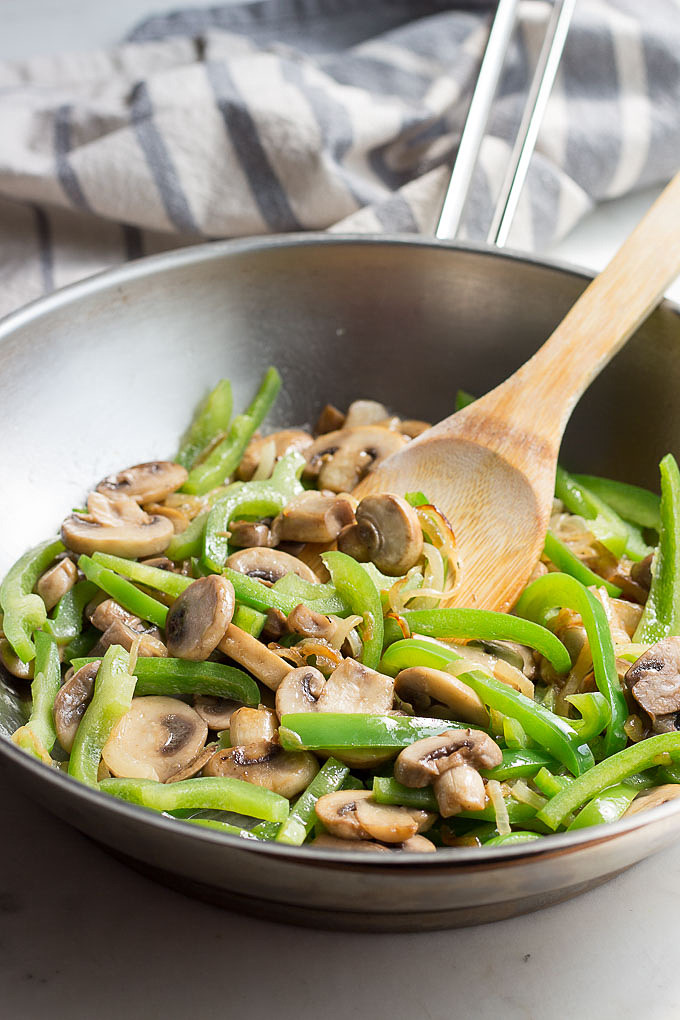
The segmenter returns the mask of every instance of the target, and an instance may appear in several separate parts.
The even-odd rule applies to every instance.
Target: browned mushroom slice
[[[368,426],[383,422],[391,417],[388,411],[384,404],[368,399],[360,399],[352,402],[349,406],[343,427],[347,428]]]
[[[458,719],[480,726],[487,727],[489,720],[488,712],[478,695],[466,684],[458,678],[449,673],[429,667],[411,667],[401,671],[396,677],[394,690],[398,697],[412,705],[416,712],[425,714],[432,701],[446,706],[452,710]]]
[[[401,497],[388,493],[367,496],[361,500],[356,511],[356,523],[343,529],[338,538],[338,549],[361,562],[372,561],[381,572],[390,576],[401,576],[417,563],[423,552],[423,535],[418,517],[414,509]]]
[[[218,645],[231,621],[235,606],[235,595],[233,586],[228,579],[218,575],[211,575],[194,581],[176,600],[169,611],[166,622],[166,636],[168,651],[171,656],[194,661],[205,661]]]
[[[301,603],[290,612],[287,618],[287,628],[291,633],[298,634],[304,637],[321,638],[329,641],[336,633],[337,625],[327,616],[320,614]]]
[[[73,588],[77,580],[78,572],[76,565],[69,557],[65,557],[41,575],[35,587],[36,592],[43,600],[47,611],[51,610],[64,595]]]
[[[230,624],[218,646],[221,652],[242,666],[271,690],[275,691],[288,672],[293,668],[290,664],[270,650],[257,639],[234,625]]]
[[[326,681],[318,669],[305,667],[292,670],[281,682],[276,695],[276,709],[280,719],[283,715],[299,712],[327,712],[385,714],[393,708],[394,680],[349,658],[345,658]]]
[[[660,720],[680,711],[680,637],[670,637],[657,642],[645,651],[628,670],[624,679],[634,698],[650,717],[655,728],[660,724],[663,732],[669,729]],[[673,721],[671,729],[676,728]]]
[[[106,598],[95,607],[90,616],[93,626],[102,631],[106,631],[111,624],[117,621],[123,622],[134,630],[141,632],[146,628],[140,618],[126,610],[112,598]]]
[[[104,632],[92,651],[92,655],[99,655],[112,645],[120,645],[128,651],[130,651],[134,642],[137,642],[137,656],[152,657],[168,657],[168,651],[160,637],[160,632],[157,627],[152,627],[147,630],[140,630],[120,620],[114,620]]]
[[[371,425],[353,428],[345,428],[320,437],[305,451],[308,477],[317,478],[318,487],[336,492],[350,492],[368,472],[385,458],[403,447],[409,441],[399,433],[383,426]]]
[[[650,554],[638,562],[633,563],[630,569],[630,575],[633,581],[644,591],[648,593],[651,587],[652,579],[652,571],[654,554]]]
[[[326,404],[320,413],[316,423],[314,431],[318,435],[325,434],[342,428],[344,424],[346,416],[338,408],[331,404]]]
[[[88,497],[88,514],[74,513],[63,522],[60,534],[65,545],[74,552],[90,554],[99,551],[130,558],[148,557],[164,552],[174,534],[172,523],[165,517],[147,515],[134,500],[126,496],[109,497],[97,492]]]
[[[402,843],[417,833],[425,812],[413,812],[406,808],[389,805],[378,804],[373,800],[371,791],[362,790],[358,791],[339,791],[321,796],[315,806],[317,816],[329,834],[342,839],[360,840],[373,838],[385,843]]]
[[[25,663],[17,656],[9,642],[4,636],[0,636],[0,661],[5,669],[13,676],[21,680],[33,679],[34,673],[34,662]]]
[[[276,744],[261,741],[245,746],[239,746],[218,750],[204,768],[204,774],[210,776],[222,776],[239,779],[266,788],[287,798],[294,797],[306,788],[319,770],[319,765],[314,755],[308,752],[285,752]]]
[[[475,811],[480,811],[484,809],[486,801],[486,794],[483,780],[478,771],[469,765],[461,764],[444,772],[434,780],[433,787],[440,813],[445,818],[451,817],[462,810]]]
[[[411,837],[399,846],[393,848],[398,851],[402,851],[420,853],[429,853],[436,852],[436,846],[432,841],[418,834]]]
[[[311,569],[303,562],[290,554],[280,550],[260,547],[244,549],[229,556],[225,564],[233,570],[251,577],[273,583],[288,574],[295,574],[302,579],[310,583],[318,583],[318,579]]]
[[[276,714],[273,710],[263,707],[255,709],[243,706],[232,715],[230,726],[230,737],[232,746],[246,746],[260,742],[273,743],[277,740],[278,724],[278,719]]]
[[[391,849],[379,843],[369,840],[362,840],[344,839],[325,833],[321,833],[312,841],[311,845],[327,849],[359,851],[360,852],[372,852],[374,851],[390,853]],[[393,849],[400,849],[403,847],[397,847]]]
[[[167,781],[168,784],[182,781],[193,777],[205,767],[212,757],[215,752],[217,745],[214,743],[205,746],[195,759],[190,762],[183,768],[171,776]]]
[[[246,481],[250,480],[255,473],[266,448],[273,445],[273,463],[285,454],[295,450],[302,451],[312,444],[313,438],[309,433],[299,429],[284,430],[262,437],[258,436],[251,440],[246,450],[236,473],[239,480]]]
[[[60,746],[70,754],[78,726],[93,696],[95,680],[101,661],[94,661],[83,666],[68,679],[59,690],[54,701],[53,712],[55,727]]]
[[[116,474],[108,476],[98,484],[97,491],[108,496],[128,496],[140,504],[160,501],[181,487],[188,477],[186,469],[177,463],[166,461],[156,461],[136,465]]]
[[[291,500],[280,515],[273,521],[272,530],[277,540],[310,543],[326,543],[334,541],[345,526],[354,522],[354,512],[355,502],[348,494],[336,495],[332,493],[310,490]]]
[[[238,548],[271,547],[276,544],[269,526],[265,522],[241,520],[234,520],[229,523],[230,543]]]
[[[630,816],[663,804],[680,797],[680,784],[665,784],[658,787],[643,791],[637,795],[626,811],[624,817]]]
[[[195,695],[193,702],[193,707],[211,730],[218,731],[229,729],[232,717],[242,706],[241,702],[221,697],[209,695]]]
[[[439,735],[417,741],[401,751],[396,760],[394,774],[395,778],[404,785],[415,788],[425,787],[445,772],[463,765],[470,765],[474,768],[493,768],[502,762],[502,753],[497,744],[484,732],[472,729],[450,729]]]
[[[183,771],[201,755],[207,738],[207,725],[193,708],[178,699],[160,696],[133,698],[130,710],[124,714],[112,730],[102,752],[102,759],[114,777],[147,778],[166,783],[176,773]]]

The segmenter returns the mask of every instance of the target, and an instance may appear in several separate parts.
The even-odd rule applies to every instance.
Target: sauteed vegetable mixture
[[[680,795],[680,472],[671,454],[661,461],[661,497],[635,486],[558,469],[553,513],[542,558],[511,614],[447,606],[463,570],[451,525],[424,492],[371,494],[357,502],[351,491],[366,473],[425,429],[428,423],[400,419],[372,400],[358,400],[344,413],[328,404],[313,432],[295,427],[264,436],[258,432],[281,387],[277,371],[269,369],[249,408],[232,418],[231,386],[222,379],[199,408],[174,460],[135,465],[103,480],[61,525],[61,538],[48,539],[18,559],[0,586],[2,664],[32,691],[25,722],[11,738],[28,753],[100,791],[177,819],[249,839],[357,850],[432,852],[438,847],[512,845],[621,818]]]

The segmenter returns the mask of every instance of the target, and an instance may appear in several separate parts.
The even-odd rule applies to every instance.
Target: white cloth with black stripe
[[[131,258],[206,239],[299,230],[433,232],[488,28],[489,3],[420,0],[262,0],[252,4],[183,11],[147,20],[118,49],[0,64],[0,315],[56,287]],[[680,164],[680,0],[580,0],[510,239],[512,246],[536,251],[564,235],[596,201],[666,180]],[[483,240],[550,8],[540,0],[522,0],[520,29],[511,47],[460,236]]]

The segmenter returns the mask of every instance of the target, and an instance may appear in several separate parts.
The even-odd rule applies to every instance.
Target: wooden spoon
[[[596,277],[543,346],[510,378],[467,408],[443,420],[384,461],[360,483],[354,493],[359,497],[378,490],[402,493],[419,489],[446,514],[457,537],[462,572],[447,604],[506,610],[514,604],[541,554],[553,499],[557,457],[562,435],[576,402],[593,380],[651,312],[680,271],[680,177],[678,173],[602,273]]]

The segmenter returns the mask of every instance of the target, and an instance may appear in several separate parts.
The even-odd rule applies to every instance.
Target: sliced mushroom
[[[177,508],[168,506],[164,503],[152,502],[144,503],[144,509],[148,514],[161,516],[167,518],[173,526],[173,530],[175,534],[179,534],[185,531],[191,520],[184,512]]]
[[[131,706],[114,727],[102,751],[102,759],[112,774],[119,777],[146,778],[165,783],[175,774],[183,772],[202,755],[207,736],[207,725],[193,708],[178,699],[160,696],[133,698]]]
[[[352,402],[348,409],[343,428],[360,427],[367,426],[376,424],[390,418],[389,412],[385,406],[377,401],[366,399],[360,399]]]
[[[193,707],[211,730],[218,731],[230,728],[231,718],[242,706],[241,702],[221,697],[208,695],[195,695],[193,702]]]
[[[326,680],[320,671],[312,667],[303,667],[290,671],[280,684],[276,698],[276,709],[279,717],[296,712],[327,712],[385,714],[393,708],[394,680],[349,658],[345,658]]]
[[[226,565],[236,571],[251,577],[273,583],[288,574],[295,574],[302,579],[310,583],[318,583],[318,579],[311,569],[303,562],[290,554],[277,549],[265,548],[248,548],[235,553],[228,557]]]
[[[337,626],[329,617],[318,613],[301,603],[289,613],[286,622],[287,628],[291,633],[298,634],[304,637],[319,638],[329,641],[335,634]]]
[[[234,520],[229,523],[230,543],[236,547],[249,549],[255,547],[263,547],[268,548],[273,547],[276,543],[268,524],[258,521]]]
[[[34,662],[24,663],[16,654],[10,643],[3,635],[0,639],[0,661],[5,669],[13,676],[21,680],[33,679],[34,675]]]
[[[388,853],[392,852],[390,848],[374,841],[366,840],[358,840],[342,839],[327,833],[321,833],[313,840],[311,845],[327,849],[347,850],[363,852],[371,852],[375,851]]]
[[[251,479],[257,469],[264,450],[268,445],[273,444],[275,461],[285,454],[294,450],[303,451],[312,444],[313,438],[309,433],[299,429],[290,429],[277,432],[264,437],[253,438],[247,447],[236,473],[239,480],[247,481]]]
[[[436,852],[436,846],[432,841],[421,835],[417,834],[407,840],[394,850],[420,853],[429,853]]]
[[[189,476],[186,469],[177,463],[166,461],[156,461],[136,465],[116,474],[108,476],[98,484],[97,491],[107,496],[128,496],[140,504],[160,501],[181,487]]]
[[[182,781],[193,777],[205,767],[212,757],[215,752],[217,745],[213,743],[205,746],[195,759],[190,762],[182,769],[172,775],[167,781],[168,784]]]
[[[277,540],[310,543],[327,543],[335,540],[343,528],[354,521],[354,512],[355,502],[346,494],[341,495],[313,490],[309,490],[291,500],[280,515],[273,521],[272,531]]]
[[[666,784],[644,791],[639,794],[635,798],[626,811],[623,817],[627,817],[663,804],[680,797],[680,784]]]
[[[265,685],[275,692],[284,678],[291,671],[292,666],[265,646],[256,638],[232,624],[230,624],[218,646],[221,652],[242,666]]]
[[[154,657],[168,657],[168,651],[160,637],[160,632],[157,627],[152,627],[147,630],[141,631],[121,620],[114,620],[104,632],[90,654],[99,655],[112,645],[120,645],[128,651],[130,651],[134,642],[137,642],[137,656]]]
[[[361,500],[356,511],[356,523],[345,527],[338,537],[338,549],[361,562],[372,561],[380,571],[389,576],[401,576],[417,563],[423,552],[423,536],[419,520],[413,508],[401,497],[387,493],[368,496]]]
[[[440,813],[445,818],[451,817],[462,810],[479,811],[484,810],[486,799],[486,794],[483,780],[478,771],[469,765],[461,764],[444,772],[434,780],[433,787]]]
[[[60,745],[67,753],[71,752],[75,736],[80,722],[93,696],[95,681],[101,661],[95,661],[82,666],[59,690],[55,698],[53,709],[55,728]]]
[[[205,661],[215,649],[231,622],[235,607],[235,595],[233,586],[229,580],[219,575],[212,575],[195,580],[175,601],[169,611],[166,622],[166,636],[168,651],[171,656],[194,661]]]
[[[325,434],[342,428],[345,421],[345,414],[332,404],[326,404],[322,410],[317,420],[314,431],[318,435]]]
[[[126,610],[112,598],[106,598],[95,607],[90,616],[93,626],[102,631],[106,631],[110,625],[117,621],[123,622],[134,630],[141,632],[146,628],[140,618]]]
[[[399,422],[398,429],[404,435],[410,438],[415,438],[427,430],[432,427],[430,423],[419,420],[403,420]]]
[[[147,515],[135,501],[126,496],[108,497],[100,493],[91,493],[88,499],[88,514],[74,513],[63,522],[60,534],[65,545],[74,552],[90,554],[99,551],[130,558],[148,557],[164,552],[174,534],[173,524],[165,517]]]
[[[76,565],[69,557],[65,557],[50,568],[39,578],[35,588],[36,592],[43,600],[46,610],[50,611],[64,595],[73,588],[77,580],[78,572]]]
[[[417,741],[402,750],[396,759],[394,773],[395,778],[404,785],[414,788],[420,788],[431,784],[433,780],[447,771],[465,765],[470,765],[474,768],[493,768],[502,762],[502,753],[497,744],[484,732],[472,729],[450,729],[439,735]]]
[[[171,560],[166,556],[159,556],[145,559],[142,561],[145,565],[154,567],[169,572],[181,574],[185,573],[180,563],[177,563]]]
[[[489,721],[489,714],[479,696],[466,684],[458,678],[447,672],[427,667],[411,667],[401,671],[396,677],[394,689],[399,698],[411,704],[416,712],[426,712],[432,701],[445,705],[456,713],[456,718],[485,728]]]
[[[232,746],[247,746],[259,742],[273,743],[277,740],[278,724],[278,719],[276,714],[273,710],[263,707],[256,709],[243,706],[232,715],[230,726],[230,738]]]
[[[630,569],[630,575],[633,581],[639,585],[644,591],[648,593],[651,587],[652,579],[652,572],[654,555],[653,552],[638,562],[633,563]]]
[[[245,746],[237,746],[218,750],[204,768],[204,774],[210,776],[223,776],[239,779],[270,790],[288,798],[294,797],[306,788],[319,770],[319,765],[314,755],[309,752],[285,752],[278,745],[262,741]]]
[[[633,697],[651,718],[655,731],[666,732],[669,728],[667,723],[672,722],[670,729],[676,729],[674,721],[665,718],[680,711],[680,637],[670,637],[659,641],[646,650],[626,672],[624,679]]]
[[[264,642],[277,641],[287,632],[287,619],[285,615],[281,610],[269,608],[266,615],[266,620],[260,636]]]
[[[329,489],[334,492],[350,492],[368,472],[385,458],[403,447],[409,441],[399,433],[383,426],[371,425],[354,428],[345,428],[320,437],[304,452],[307,462],[307,477],[316,478],[319,489]]]
[[[315,806],[316,815],[329,833],[337,838],[352,840],[375,839],[385,843],[402,843],[416,834],[425,822],[428,813],[390,805],[382,805],[375,802],[369,789],[357,791],[339,791],[321,796]]]

